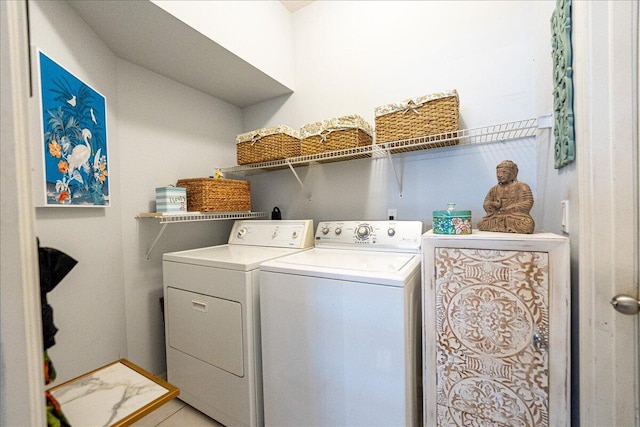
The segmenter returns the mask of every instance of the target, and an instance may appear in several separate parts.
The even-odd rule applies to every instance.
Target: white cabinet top
[[[447,241],[447,244],[456,244],[449,242],[463,241],[467,242],[472,241],[492,241],[505,242],[514,241],[524,243],[528,242],[549,241],[568,242],[570,238],[553,233],[545,232],[535,232],[532,234],[510,233],[482,231],[473,228],[472,234],[466,235],[455,235],[437,234],[430,230],[423,234],[423,239]]]

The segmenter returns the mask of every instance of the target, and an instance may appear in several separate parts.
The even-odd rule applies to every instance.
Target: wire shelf
[[[223,173],[239,173],[250,174],[273,170],[284,169],[299,166],[306,166],[312,163],[325,163],[365,158],[380,158],[392,154],[424,150],[428,149],[500,142],[534,136],[538,128],[538,122],[536,118],[509,122],[493,125],[431,135],[367,146],[346,149],[259,163],[229,167],[219,169]]]
[[[161,223],[194,222],[200,221],[223,220],[241,219],[262,218],[267,216],[267,212],[218,212],[216,213],[207,213],[165,216],[161,217],[160,222]]]
[[[493,143],[536,136],[534,135],[538,128],[537,118],[523,120],[482,127],[455,131],[384,143],[379,145],[382,149],[393,153],[413,151],[427,149],[467,145]]]
[[[262,218],[269,215],[265,212],[207,212],[199,213],[193,212],[195,213],[173,214],[165,214],[159,213],[141,214],[135,218],[155,218],[159,219],[160,224],[191,222],[203,221],[220,220]]]
[[[366,158],[371,158],[374,152],[378,150],[377,146],[368,145],[370,146],[364,146],[314,154],[289,158],[285,159],[230,167],[219,169],[223,173],[227,172],[232,173],[236,172],[265,171],[284,169],[294,166],[306,166],[312,163],[325,163]]]

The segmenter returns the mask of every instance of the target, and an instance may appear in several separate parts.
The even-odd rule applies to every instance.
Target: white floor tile
[[[142,419],[132,424],[132,427],[225,427],[199,411],[176,398],[172,400],[146,416]]]
[[[225,427],[219,423],[188,405],[186,405],[173,415],[156,426],[159,427]]]
[[[158,425],[162,422],[176,413],[181,409],[187,405],[177,398],[173,399],[149,414],[140,420],[132,424],[133,427],[154,427]]]

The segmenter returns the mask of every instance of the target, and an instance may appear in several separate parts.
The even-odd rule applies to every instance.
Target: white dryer
[[[319,223],[315,234],[316,248],[263,263],[260,267],[260,276],[263,378],[265,426],[414,426],[419,424],[419,398],[421,357],[420,300],[421,265],[420,248],[422,223],[418,221],[339,221]]]
[[[235,222],[227,244],[163,254],[163,283],[165,303],[165,327],[168,381],[180,388],[180,399],[227,426],[258,426],[263,424],[261,368],[259,296],[259,264],[265,261],[291,254],[313,247],[313,220],[292,221],[282,220],[240,220]]]

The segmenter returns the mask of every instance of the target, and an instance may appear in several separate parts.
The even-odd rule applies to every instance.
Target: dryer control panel
[[[325,221],[319,223],[315,235],[315,247],[354,249],[364,249],[404,251],[413,252],[419,252],[423,225],[421,221]]]
[[[313,236],[313,220],[236,220],[229,236],[228,244],[237,245],[246,245],[272,247],[294,248],[299,249],[314,247]]]

